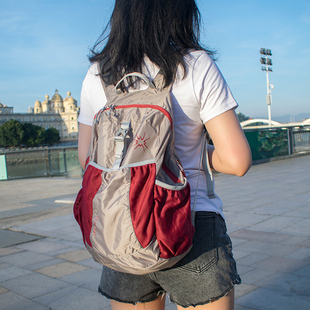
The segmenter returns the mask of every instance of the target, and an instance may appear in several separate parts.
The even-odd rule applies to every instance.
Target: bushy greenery
[[[251,118],[238,111],[237,113],[237,117],[238,117],[240,123],[249,119]]]
[[[42,127],[28,123],[22,123],[16,120],[11,119],[3,124],[0,128],[0,146],[7,147],[13,147],[24,146],[31,147],[41,145],[52,145],[60,140],[60,136],[58,131],[54,128],[49,128],[46,130]]]

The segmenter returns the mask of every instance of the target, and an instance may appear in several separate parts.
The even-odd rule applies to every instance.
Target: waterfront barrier
[[[0,180],[6,180],[22,178],[39,177],[52,177],[56,176],[81,177],[83,172],[79,164],[77,146],[66,147],[45,147],[28,149],[12,150],[6,150],[0,151]],[[306,126],[301,126],[273,127],[245,128],[243,129],[251,147],[252,154],[252,158],[254,162],[266,161],[272,158],[275,158],[310,152],[310,125]]]

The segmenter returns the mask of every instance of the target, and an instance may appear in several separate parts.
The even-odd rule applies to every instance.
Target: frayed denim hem
[[[146,303],[151,302],[155,300],[160,296],[162,296],[163,299],[166,293],[167,292],[163,291],[164,290],[158,292],[157,297],[149,300],[145,300],[131,301],[125,301],[115,297],[110,296],[101,290],[100,285],[98,288],[98,292],[105,297],[110,300],[112,300],[123,303],[135,305],[139,303]]]
[[[208,304],[216,301],[224,297],[233,289],[235,285],[237,285],[241,284],[241,282],[240,278],[233,281],[232,280],[231,286],[220,295],[216,297],[214,297],[205,301],[193,304],[184,305],[175,301],[176,300],[171,299],[169,300],[173,303],[184,308],[202,306],[202,305],[206,305]]]

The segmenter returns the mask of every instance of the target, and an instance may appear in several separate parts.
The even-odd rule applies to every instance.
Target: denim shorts
[[[98,291],[108,298],[121,302],[135,304],[139,302],[149,302],[155,300],[159,295],[168,294],[172,302],[183,307],[202,305],[218,299],[224,296],[233,288],[234,284],[240,284],[241,280],[237,272],[236,263],[233,257],[231,241],[227,233],[225,222],[221,216],[212,212],[201,211],[196,213],[195,224],[195,232],[192,249],[184,258],[171,268],[144,275],[136,275],[115,271],[104,266]]]

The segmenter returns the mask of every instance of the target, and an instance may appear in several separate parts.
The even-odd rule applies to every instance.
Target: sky
[[[270,83],[274,85],[272,92],[271,117],[286,115],[296,115],[300,113],[310,113],[310,0],[271,0],[267,1],[255,0],[220,0],[216,1],[196,0],[202,16],[201,40],[204,45],[217,52],[217,64],[228,84],[239,106],[238,110],[247,116],[268,118],[268,110],[266,102],[267,87],[266,82],[266,72],[261,70],[259,48],[267,48],[272,50],[273,72],[269,74]],[[79,101],[81,86],[89,65],[87,55],[106,25],[113,9],[114,1],[108,0],[0,0],[0,102],[14,108],[14,113],[27,112],[28,106],[33,106],[36,100],[45,101],[45,95],[52,97],[57,89],[64,99],[69,90],[73,98]]]

